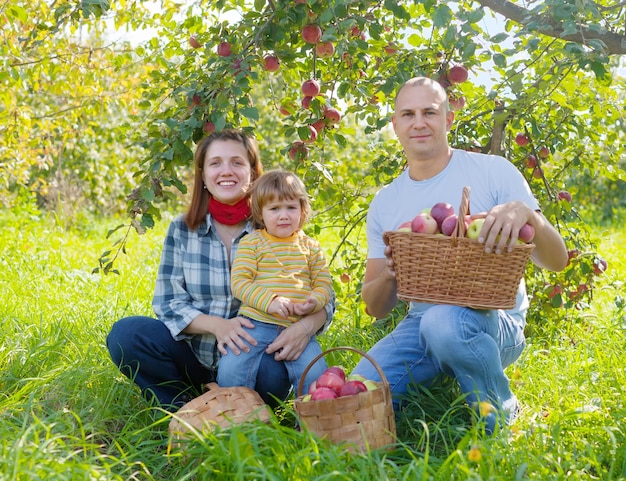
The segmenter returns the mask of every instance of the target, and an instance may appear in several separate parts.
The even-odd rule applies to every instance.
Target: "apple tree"
[[[164,200],[184,192],[195,143],[206,133],[232,126],[248,128],[259,138],[266,166],[283,166],[297,171],[309,185],[317,214],[310,227],[315,233],[330,226],[340,227],[334,266],[359,279],[363,264],[362,235],[363,220],[371,195],[403,167],[402,153],[389,128],[394,94],[399,84],[416,75],[432,76],[446,86],[457,119],[449,136],[453,147],[505,155],[525,174],[549,219],[560,229],[573,253],[569,268],[555,275],[529,269],[530,290],[536,299],[533,316],[551,315],[554,309],[584,307],[591,297],[595,276],[608,273],[595,250],[594,239],[581,216],[588,198],[579,180],[599,177],[615,183],[624,177],[622,156],[624,140],[623,116],[624,86],[617,69],[620,56],[625,53],[626,39],[622,18],[624,5],[606,0],[591,2],[560,0],[532,3],[530,8],[505,0],[450,1],[276,0],[247,2],[220,0],[209,5],[192,3],[182,6],[165,0],[157,11],[145,11],[143,4],[94,2],[94,12],[82,12],[83,20],[106,13],[117,28],[153,28],[154,35],[128,55],[146,68],[138,73],[134,92],[142,97],[136,106],[143,119],[126,132],[143,154],[128,203],[131,225],[140,230],[152,227]],[[99,260],[104,273],[114,268],[109,252]],[[58,14],[59,22],[76,22],[73,16]]]

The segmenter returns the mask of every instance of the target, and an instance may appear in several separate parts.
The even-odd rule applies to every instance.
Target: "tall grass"
[[[357,455],[293,428],[293,410],[287,403],[269,425],[250,424],[211,433],[190,443],[183,452],[171,448],[167,433],[168,415],[144,403],[137,390],[111,363],[103,343],[112,322],[128,314],[151,314],[152,288],[167,219],[143,237],[133,237],[117,266],[122,275],[91,275],[100,253],[109,246],[103,234],[116,220],[94,221],[83,217],[67,228],[57,219],[26,210],[16,213],[0,211],[0,315],[2,331],[0,346],[0,480],[122,480],[251,479],[285,480],[568,479],[622,479],[626,477],[625,336],[625,307],[614,302],[626,273],[625,228],[608,228],[602,235],[601,253],[609,260],[609,271],[600,282],[592,308],[577,322],[554,319],[545,320],[555,332],[550,345],[531,338],[523,357],[507,371],[524,409],[515,425],[491,437],[484,436],[465,406],[454,383],[447,380],[415,393],[414,400],[398,418],[399,444],[393,449]],[[346,284],[336,283],[341,307],[332,329],[322,339],[323,346],[352,345],[365,350],[389,329],[392,321],[371,323],[354,294],[356,279]],[[334,352],[329,362],[352,366],[358,358]]]

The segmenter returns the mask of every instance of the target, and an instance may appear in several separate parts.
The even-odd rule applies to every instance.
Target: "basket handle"
[[[469,204],[470,190],[471,190],[469,186],[464,186],[462,193],[462,197],[457,220],[456,226],[451,236],[454,243],[458,237],[465,237],[466,231],[465,217],[469,214],[470,210]]]
[[[384,390],[385,398],[390,391],[389,383],[384,373],[378,364],[370,355],[365,352],[355,348],[347,346],[337,346],[339,347],[330,348],[317,355],[307,366],[301,376],[298,386],[297,393],[297,397],[301,396],[305,378],[311,368],[317,361],[330,352],[339,351],[352,351],[366,358],[374,367],[377,371],[385,388]]]

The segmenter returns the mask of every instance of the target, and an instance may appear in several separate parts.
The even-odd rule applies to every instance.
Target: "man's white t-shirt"
[[[377,193],[371,203],[367,217],[368,259],[383,258],[385,245],[382,238],[383,231],[396,230],[401,223],[412,220],[422,209],[431,207],[438,202],[450,203],[458,213],[464,186],[470,186],[470,213],[475,214],[487,211],[496,205],[512,201],[522,201],[534,210],[539,210],[539,206],[525,179],[516,167],[503,157],[469,152],[462,150],[453,150],[453,154],[449,163],[445,169],[434,177],[421,181],[416,181],[410,178],[408,169]],[[507,312],[524,319],[528,305],[523,279],[517,297],[517,307]],[[412,303],[411,309],[425,310],[430,304]]]

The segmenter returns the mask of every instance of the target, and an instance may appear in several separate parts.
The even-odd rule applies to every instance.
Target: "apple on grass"
[[[438,230],[437,222],[431,215],[422,212],[415,216],[411,223],[412,231],[416,233],[436,234]]]

